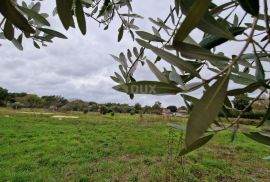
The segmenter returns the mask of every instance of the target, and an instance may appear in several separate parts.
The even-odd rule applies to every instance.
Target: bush
[[[168,106],[167,109],[168,109],[172,112],[174,113],[177,112],[177,107],[175,106]]]
[[[133,110],[131,110],[130,113],[130,115],[135,115],[135,111]]]
[[[88,113],[88,109],[86,107],[83,111],[84,114],[87,114]]]
[[[18,109],[24,108],[23,107],[24,105],[23,104],[19,102],[14,102],[16,103],[12,103],[11,106],[12,108],[17,110]]]
[[[232,102],[233,102],[234,108],[236,108],[238,110],[243,110],[249,105],[250,99],[247,95],[248,94],[241,94],[243,95],[236,96]],[[250,112],[252,109],[250,106],[246,111],[246,112]]]
[[[103,114],[104,115],[108,113],[108,108],[106,106],[102,105],[99,110],[100,114]]]
[[[248,119],[253,119],[260,120],[265,116],[266,112],[267,111],[249,111],[251,112],[246,112],[242,114],[241,118]],[[236,118],[239,116],[240,112],[241,111],[230,111],[227,113],[226,114],[227,117]],[[220,114],[220,116],[224,116],[224,114]],[[270,119],[270,117],[266,118],[269,119]]]

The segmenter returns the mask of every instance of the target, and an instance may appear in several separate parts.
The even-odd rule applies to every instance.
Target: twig
[[[240,26],[247,15],[247,12],[246,12],[240,21],[238,25],[239,28]]]
[[[257,25],[258,19],[259,18],[254,18],[251,32],[250,33],[244,46],[237,57],[227,66],[219,73],[213,77],[205,81],[209,82],[218,77],[226,72],[235,64],[239,61],[251,42],[252,42],[253,38],[252,40],[255,30],[255,26]]]
[[[100,24],[104,24],[110,21],[111,21],[114,16],[114,10],[112,14],[109,18],[108,18],[104,20],[99,20],[91,15],[92,14],[86,13],[84,14],[86,15],[94,20]]]
[[[268,42],[270,42],[270,31],[269,22],[268,11],[268,7],[267,0],[264,0],[264,16],[266,27],[266,31],[268,39]]]
[[[128,73],[127,71],[127,76],[129,76],[130,72],[132,69],[140,59],[140,58],[143,54],[145,50],[145,49],[146,48],[142,47],[141,46],[142,50],[137,57],[135,61],[134,61],[129,69]],[[164,21],[165,24],[169,19],[171,15],[172,12],[173,14],[176,8],[174,7],[173,9],[169,14]],[[158,30],[159,33],[162,29],[161,26]]]
[[[114,9],[122,22],[128,29],[130,29],[126,23],[125,19],[122,17],[117,8],[115,3],[114,2],[113,0],[112,3],[114,7]]]
[[[4,22],[5,18],[3,18],[0,24],[0,28]]]

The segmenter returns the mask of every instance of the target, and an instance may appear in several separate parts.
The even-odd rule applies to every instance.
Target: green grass
[[[265,146],[252,141],[239,133],[234,143],[230,143],[230,132],[226,131],[218,134],[207,145],[183,158],[175,158],[179,145],[179,133],[173,129],[170,133],[166,125],[168,122],[179,123],[179,119],[168,120],[158,116],[148,116],[142,121],[136,116],[124,115],[108,116],[102,116],[98,114],[77,114],[81,119],[55,119],[48,115],[21,114],[11,110],[0,109],[0,181],[15,181],[19,182],[28,181],[76,181],[80,182],[89,181],[192,181],[244,181],[270,181],[270,162],[261,158],[270,155],[270,149]],[[168,141],[173,142],[172,147],[168,147]],[[167,155],[171,151],[173,155]]]

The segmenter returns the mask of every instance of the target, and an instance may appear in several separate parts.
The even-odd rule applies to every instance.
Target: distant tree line
[[[113,103],[109,103],[101,104],[91,101],[92,102],[87,102],[79,99],[70,101],[64,97],[55,95],[47,96],[40,96],[33,94],[23,93],[12,93],[5,89],[0,86],[0,107],[10,107],[14,109],[29,108],[42,108],[49,109],[53,111],[63,111],[61,112],[77,111],[86,113],[91,112],[99,112],[102,114],[113,113],[111,114],[118,113],[143,114],[162,114],[163,110],[162,103],[157,101],[151,106],[143,106],[139,103],[136,103],[133,107],[127,104]],[[249,105],[251,99],[245,94],[233,98],[232,102],[236,110],[240,111]],[[252,109],[251,107],[244,112],[249,112],[253,110],[251,109],[260,110],[265,109],[269,104],[269,102],[265,102],[266,99],[262,98],[261,100],[256,102]],[[169,105],[166,109],[173,113],[177,112],[179,110],[187,110],[186,106],[182,106],[178,108],[173,105]],[[233,115],[232,113],[228,115]]]
[[[162,114],[163,110],[161,102],[157,101],[151,106],[143,106],[139,103],[136,103],[133,107],[127,104],[113,103],[109,103],[101,104],[94,102],[87,102],[79,99],[70,101],[64,97],[55,95],[47,96],[40,96],[33,94],[23,93],[25,92],[19,93],[12,93],[5,89],[0,86],[0,107],[10,107],[14,109],[29,108],[42,108],[49,109],[53,111],[60,111],[65,112],[74,111],[78,111],[86,113],[89,112],[99,112],[102,114],[112,113],[110,114],[119,113],[142,114]],[[176,106],[170,106],[166,109],[171,109],[173,113],[176,112],[177,108]]]

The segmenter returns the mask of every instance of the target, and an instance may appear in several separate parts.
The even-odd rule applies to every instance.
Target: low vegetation
[[[167,127],[167,123],[174,123],[181,124],[185,123],[185,118],[180,122],[179,118],[169,117],[165,118],[157,115],[144,115],[142,119],[137,115],[124,114],[106,115],[100,115],[99,113],[75,114],[79,119],[63,118],[52,118],[53,115],[71,116],[71,114],[57,113],[48,114],[41,111],[31,113],[26,110],[18,111],[7,109],[0,109],[0,181],[116,181],[220,181],[241,181],[245,182],[259,181],[266,182],[270,180],[270,162],[262,159],[270,154],[269,147],[257,143],[238,133],[234,142],[230,142],[231,132],[225,131],[217,134],[208,144],[184,157],[177,157],[182,144],[181,131]],[[246,130],[256,130],[252,127],[245,126]]]
[[[136,103],[133,107],[127,104],[113,103],[98,103],[91,101],[89,102],[78,99],[69,100],[61,96],[54,95],[46,96],[39,96],[35,94],[31,94],[22,92],[23,93],[17,93],[9,92],[7,89],[0,87],[0,106],[4,107],[8,107],[17,110],[24,108],[28,108],[32,109],[36,108],[43,109],[48,109],[52,111],[70,112],[71,111],[83,111],[84,113],[93,112],[100,112],[101,114],[114,113],[128,113],[133,114],[137,113],[154,114],[162,114],[162,104],[158,100],[151,106],[143,106],[142,107],[140,103]],[[177,111],[177,106],[174,106],[176,109]]]

